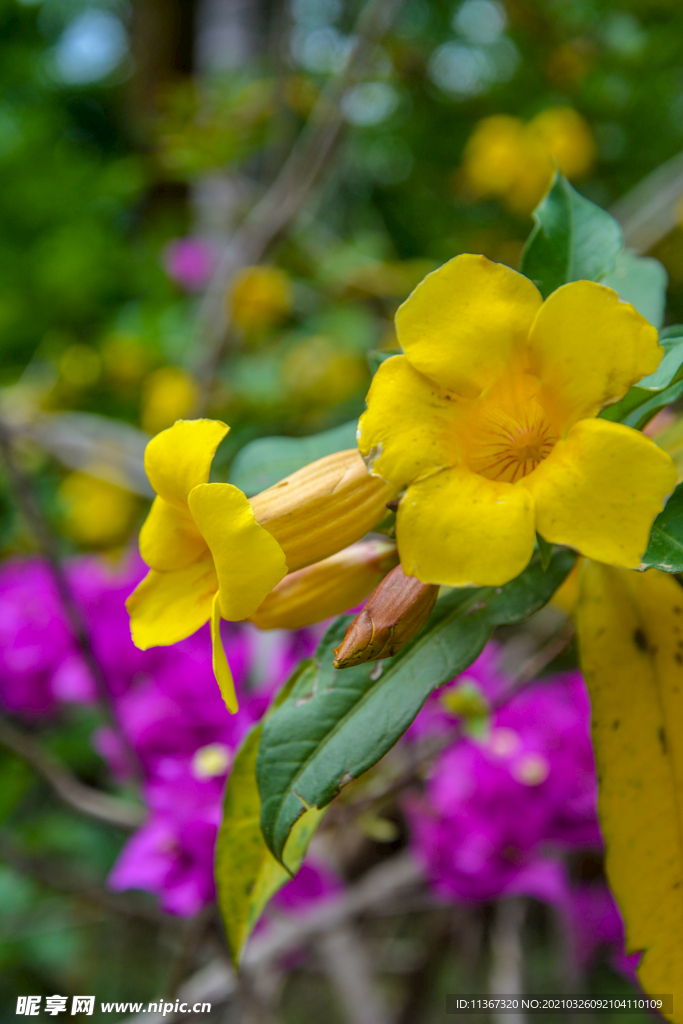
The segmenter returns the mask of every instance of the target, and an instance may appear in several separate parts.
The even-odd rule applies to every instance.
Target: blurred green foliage
[[[360,413],[370,374],[367,353],[395,348],[392,320],[396,306],[429,269],[464,250],[516,265],[532,221],[490,198],[477,200],[463,190],[459,172],[467,140],[482,118],[505,113],[527,122],[547,107],[570,106],[586,118],[597,145],[596,164],[575,187],[606,208],[683,147],[683,7],[672,0],[464,0],[406,0],[397,24],[385,40],[370,75],[344,99],[348,133],[319,193],[272,257],[293,282],[292,309],[258,334],[236,331],[211,393],[209,413],[229,421],[233,429],[218,457],[222,473],[245,441],[275,434],[304,435],[346,423]],[[99,75],[84,78],[64,61],[69,34],[89,10],[104,11],[135,36],[137,22],[126,7],[73,0],[0,0],[0,340],[2,397],[12,401],[23,388],[43,410],[90,410],[140,426],[156,370],[169,364],[192,372],[200,355],[192,328],[199,296],[166,273],[171,240],[199,234],[217,248],[228,237],[231,224],[274,177],[320,91],[339,68],[359,4],[299,1],[293,20],[281,1],[260,7],[260,48],[252,62],[204,79],[169,74],[143,111],[136,107],[142,73],[128,53]],[[0,816],[22,851],[0,871],[0,995],[7,1006],[20,992],[97,991],[100,998],[153,999],[176,939],[154,925],[151,899],[137,915],[116,915],[86,896],[65,895],[41,881],[44,865],[100,884],[121,845],[122,836],[55,806],[54,797],[23,764],[3,751],[0,755]],[[85,780],[104,783],[103,766],[89,744],[94,723],[72,712],[37,733]],[[48,519],[59,530],[65,523],[58,490],[66,469],[33,446],[21,453]],[[670,276],[667,323],[683,321],[683,231],[677,227],[655,247]],[[29,549],[32,544],[0,478],[0,545],[6,554]],[[545,924],[537,927],[536,976],[548,974]],[[295,971],[285,1003],[287,1021],[302,1021]],[[444,966],[427,1019],[437,1019],[441,985],[454,984]],[[336,1020],[326,991],[320,995],[320,1019]],[[42,871],[21,873],[22,858],[39,858]]]

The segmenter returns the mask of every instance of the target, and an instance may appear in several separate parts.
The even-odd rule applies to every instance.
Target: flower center
[[[514,483],[531,473],[549,455],[558,439],[540,406],[533,401],[525,408],[511,413],[499,408],[489,409],[470,434],[468,449],[468,464],[473,471],[493,480]]]

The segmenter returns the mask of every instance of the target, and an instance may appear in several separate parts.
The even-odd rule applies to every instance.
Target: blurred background
[[[661,260],[670,281],[664,323],[683,320],[683,8],[672,0],[290,0],[0,0],[0,448],[0,947],[2,1019],[14,1019],[18,996],[66,996],[95,994],[94,1019],[133,1020],[130,1007],[102,1012],[101,1001],[207,1000],[214,1008],[195,1019],[376,1024],[444,1021],[446,993],[635,992],[634,958],[625,957],[621,921],[604,881],[587,698],[575,663],[568,592],[522,628],[502,631],[469,672],[433,698],[395,750],[333,805],[300,875],[276,897],[252,941],[241,981],[230,969],[214,900],[212,858],[223,786],[235,748],[299,658],[313,651],[322,629],[260,631],[249,623],[225,630],[241,693],[242,710],[231,719],[217,695],[204,631],[174,648],[138,652],[131,645],[123,601],[143,573],[134,541],[152,495],[141,462],[146,440],[181,417],[205,414],[232,425],[213,470],[252,494],[296,466],[301,442],[239,450],[260,438],[324,436],[311,458],[350,444],[372,371],[395,346],[393,312],[427,271],[460,252],[477,252],[514,267],[555,165],[589,198],[619,217],[628,247]]]

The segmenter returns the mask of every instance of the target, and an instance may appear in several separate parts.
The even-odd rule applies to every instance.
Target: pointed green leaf
[[[268,437],[255,439],[244,446],[234,458],[227,480],[247,495],[251,496],[275,484],[280,480],[313,461],[342,450],[356,447],[357,420],[353,420],[327,431],[303,438],[281,437]]]
[[[660,328],[662,324],[666,302],[666,292],[668,281],[668,275],[663,265],[656,259],[649,257],[638,257],[627,249],[617,255],[614,268],[600,279],[601,283],[616,290],[621,298],[628,302],[655,327]]]
[[[551,562],[553,550],[553,545],[545,540],[540,534],[537,534],[537,543],[541,566],[544,572],[547,570]]]
[[[260,826],[260,799],[256,779],[255,767],[263,725],[259,723],[247,734],[235,758],[224,796],[223,815],[217,841],[215,859],[215,875],[219,906],[233,963],[237,967],[248,938],[271,897],[299,870],[311,838],[326,810],[313,809],[300,817],[290,835],[283,857],[287,870],[275,859],[265,844]],[[306,663],[302,663],[276,699],[275,706],[286,698]]]
[[[321,642],[313,662],[302,671],[290,695],[265,723],[257,764],[257,776],[262,803],[261,826],[269,847],[279,860],[293,826],[307,807],[325,807],[345,784],[365,772],[385,754],[408,727],[431,692],[460,673],[479,655],[496,625],[522,621],[548,601],[574,564],[575,555],[567,550],[556,551],[545,574],[537,556],[523,574],[503,587],[455,589],[440,600],[422,632],[393,659],[337,671],[332,667],[333,649],[341,640],[350,617],[344,616],[335,622]]]
[[[577,280],[599,280],[614,269],[616,257],[622,248],[622,236],[619,224],[611,215],[579,194],[558,171],[548,194],[533,213],[535,225],[527,241],[521,258],[520,271],[536,283],[544,298],[563,284]]]
[[[658,515],[653,524],[647,549],[644,555],[640,569],[656,568],[669,573],[683,572],[683,484],[678,484],[662,512]]]

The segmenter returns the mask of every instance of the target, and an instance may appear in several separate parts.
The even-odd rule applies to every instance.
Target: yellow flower
[[[576,111],[566,107],[546,109],[526,124],[517,118],[505,115],[495,115],[482,119],[476,126],[465,147],[462,170],[465,183],[476,197],[494,196],[501,199],[510,210],[519,213],[530,213],[543,196],[549,185],[556,168],[572,180],[587,174],[595,158],[595,144],[588,124]]]
[[[214,672],[230,712],[238,709],[231,674],[220,638],[220,619],[239,620],[249,617],[287,572],[284,551],[272,535],[257,523],[251,506],[245,495],[231,484],[207,482],[214,453],[229,429],[223,422],[206,420],[180,421],[150,440],[145,453],[145,469],[157,495],[140,534],[140,554],[151,570],[128,599],[132,638],[138,648],[173,644],[188,637],[211,619]]]
[[[250,499],[230,483],[208,483],[212,458],[230,428],[218,420],[179,421],[149,441],[145,454],[145,470],[157,495],[140,533],[140,553],[151,570],[127,601],[133,640],[139,648],[172,644],[186,638],[211,619],[214,671],[229,710],[238,710],[229,667],[220,640],[220,618],[236,621],[251,617],[288,571],[294,571],[323,560],[358,540],[382,518],[387,502],[396,496],[396,488],[369,474],[357,449],[336,453],[314,462]],[[321,603],[321,618],[327,614]]]
[[[397,334],[405,353],[386,360],[375,375],[359,430],[359,447],[371,471],[405,491],[397,514],[397,539],[404,571],[425,582],[452,585],[500,585],[520,574],[531,558],[536,531],[549,542],[568,545],[597,561],[636,568],[647,545],[651,523],[677,481],[672,459],[638,431],[595,417],[602,407],[619,399],[633,383],[656,369],[662,354],[655,329],[611,289],[583,280],[562,286],[544,302],[534,284],[519,273],[479,256],[464,254],[427,276],[396,313]]]
[[[199,391],[195,380],[182,368],[175,366],[164,366],[150,373],[144,383],[141,416],[142,429],[153,435],[169,427],[177,420],[191,413],[198,401]]]
[[[273,326],[285,318],[289,314],[292,303],[292,292],[290,279],[284,271],[272,266],[252,266],[244,268],[235,275],[226,296],[228,312],[239,326],[248,333],[259,332]]]
[[[84,472],[76,471],[65,477],[59,488],[59,497],[64,508],[66,531],[80,543],[99,547],[111,545],[123,540],[139,510],[139,501],[128,489],[109,480]],[[93,466],[93,472],[97,472],[97,467]]]

